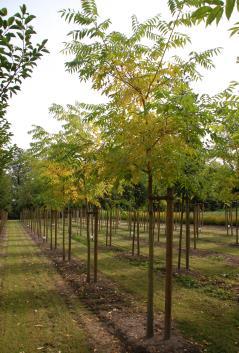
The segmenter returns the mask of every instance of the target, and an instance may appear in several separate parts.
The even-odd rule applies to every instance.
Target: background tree
[[[40,44],[33,45],[32,40],[33,35],[36,33],[30,22],[36,17],[27,11],[26,5],[22,5],[17,13],[11,16],[8,16],[8,10],[5,8],[0,9],[0,118],[4,116],[8,101],[11,96],[19,91],[23,79],[31,76],[34,67],[43,54],[44,53],[48,52],[45,46],[47,40],[43,40]]]

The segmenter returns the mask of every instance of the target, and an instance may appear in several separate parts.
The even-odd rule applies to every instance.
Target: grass
[[[0,349],[1,353],[33,353],[37,352],[52,353],[86,353],[90,352],[83,329],[79,327],[64,301],[57,289],[55,284],[59,282],[60,278],[48,260],[40,254],[38,249],[32,242],[23,230],[19,222],[12,222],[7,223],[7,229],[8,237],[6,251],[8,257],[0,257],[1,273],[2,273],[0,298],[1,302],[0,309]],[[74,310],[76,314],[82,311],[80,303],[76,302],[74,305]]]
[[[225,209],[218,209],[220,210],[211,211],[207,211],[203,212],[203,221],[205,225],[218,225],[225,226],[226,223],[225,218]],[[236,212],[234,207],[232,210],[232,219],[234,226],[236,222],[236,218],[235,214]],[[125,221],[128,217],[128,213],[126,212],[121,212],[121,216]],[[161,211],[161,219],[164,223],[165,219],[165,211]],[[174,213],[175,219],[180,219],[180,215],[179,211]],[[141,217],[146,218],[146,214],[145,212],[141,212]],[[191,211],[190,216],[191,222],[193,218],[192,212]],[[184,217],[185,219],[185,215],[184,213]]]

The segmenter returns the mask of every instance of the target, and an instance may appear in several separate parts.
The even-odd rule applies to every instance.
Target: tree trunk
[[[72,211],[70,207],[68,207],[68,261],[71,261],[71,249],[72,233]]]
[[[110,210],[110,220],[109,224],[110,222],[109,227],[109,245],[111,248],[112,244],[112,224],[113,226],[112,221],[113,223],[112,207]]]
[[[225,222],[227,234],[228,237],[229,234],[229,230],[228,215],[228,208],[226,204],[225,207]]]
[[[196,217],[197,209],[197,205],[194,205],[193,212],[193,233],[194,239],[193,237],[194,243],[194,249],[196,249],[196,219],[197,215]]]
[[[56,250],[57,248],[57,226],[58,216],[57,218],[58,214],[57,209],[55,212],[54,210],[54,214],[55,226],[55,245],[54,246]]]
[[[97,282],[98,266],[98,219],[99,217],[98,208],[96,205],[95,210],[95,215],[94,232],[94,280],[95,284]]]
[[[182,200],[180,222],[180,228],[179,241],[178,258],[178,270],[182,269],[181,268],[181,262],[182,246],[182,242],[183,226],[183,221],[184,207],[184,203],[185,199],[183,194],[182,196]]]
[[[139,212],[137,212],[137,256],[140,256],[140,225]]]
[[[233,224],[233,206],[231,203],[230,208],[230,224],[231,236],[233,236],[233,227],[234,229]]]
[[[190,270],[189,269],[190,263],[189,265],[190,257],[190,208],[189,201],[189,197],[187,194],[186,199],[186,217],[185,221],[186,225],[186,270]]]
[[[50,215],[50,248],[52,251],[53,247],[53,228],[52,230],[53,222],[53,211],[51,208]]]
[[[236,243],[238,246],[239,242],[239,236],[238,232],[239,234],[238,223],[238,201],[236,201],[236,213],[235,217],[236,231]]]
[[[65,261],[65,212],[63,208],[62,213],[62,251],[63,261]]]
[[[90,280],[90,264],[91,258],[90,241],[90,220],[89,207],[87,202],[86,207],[86,225],[87,243],[87,281],[89,284]]]
[[[109,230],[109,213],[107,209],[106,216],[106,246],[108,246],[108,242]]]
[[[132,256],[134,256],[135,252],[135,242],[136,226],[136,213],[134,210],[133,217],[133,230],[132,245]]]
[[[154,275],[153,271],[154,267],[154,245],[153,224],[154,220],[153,219],[153,180],[152,173],[150,170],[148,173],[148,203],[149,225],[149,252],[148,275],[148,291],[147,314],[147,336],[148,338],[153,337],[154,333],[154,312],[153,308],[154,298]]]
[[[79,233],[81,237],[82,234],[82,206],[79,211],[80,223],[80,230]]]
[[[160,209],[160,204],[158,207],[158,239],[157,239],[159,244],[160,240],[160,222],[161,224],[160,216],[161,216],[160,212],[161,214]]]
[[[164,339],[166,340],[170,339],[171,335],[171,324],[172,318],[171,320],[172,302],[172,270],[173,248],[173,228],[174,224],[173,217],[173,192],[172,188],[168,188],[167,193],[167,208],[166,227],[167,231],[166,232],[166,266],[165,289],[165,324]]]
[[[47,209],[46,210],[46,242],[48,242],[48,235],[49,231],[48,233],[49,229],[49,213]]]

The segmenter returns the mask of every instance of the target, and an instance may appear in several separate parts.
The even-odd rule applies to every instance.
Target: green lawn
[[[60,277],[56,272],[46,257],[42,256],[37,246],[35,246],[26,234],[19,222],[12,221],[7,223],[7,232],[8,236],[5,251],[6,257],[0,257],[1,284],[0,299],[0,353],[34,353],[39,352],[50,353],[85,353],[90,352],[84,331],[75,320],[57,289],[56,284],[60,281]],[[74,302],[74,311],[76,315],[80,313],[82,309],[80,303]]]

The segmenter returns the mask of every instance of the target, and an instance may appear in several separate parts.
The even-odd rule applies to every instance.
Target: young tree
[[[98,122],[103,131],[103,137],[107,142],[107,157],[109,166],[114,162],[114,167],[120,175],[127,173],[136,183],[140,178],[140,174],[145,174],[147,178],[149,225],[148,307],[147,326],[147,336],[151,337],[153,333],[153,264],[154,254],[153,215],[153,191],[154,179],[159,182],[163,180],[168,186],[172,186],[179,176],[185,161],[185,149],[190,150],[190,146],[187,142],[186,138],[191,132],[195,137],[196,131],[203,131],[202,126],[198,122],[200,116],[197,97],[192,92],[188,82],[200,77],[196,69],[198,64],[208,68],[212,67],[211,57],[219,50],[210,50],[200,54],[192,52],[186,61],[172,55],[172,50],[179,47],[184,47],[189,40],[187,36],[176,31],[176,27],[179,23],[179,18],[168,23],[156,16],[140,24],[136,17],[132,16],[132,35],[128,37],[121,32],[109,31],[110,19],[98,23],[99,17],[94,0],[83,0],[82,5],[82,11],[63,10],[62,15],[67,21],[77,24],[81,27],[69,33],[73,40],[66,45],[65,52],[74,56],[72,60],[66,63],[66,67],[70,72],[79,74],[81,80],[92,80],[92,87],[108,97],[110,101],[107,106],[94,109],[91,118]],[[145,41],[146,37],[150,44]]]

